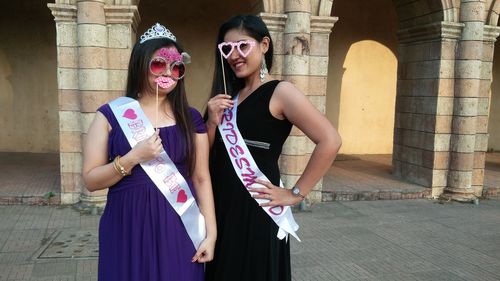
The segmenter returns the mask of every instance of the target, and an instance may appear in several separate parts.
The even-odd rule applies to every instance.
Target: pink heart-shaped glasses
[[[223,42],[217,45],[222,55],[226,60],[231,55],[235,48],[235,46],[239,53],[242,57],[247,57],[256,43],[255,41],[251,40],[242,40],[244,41],[232,42]]]

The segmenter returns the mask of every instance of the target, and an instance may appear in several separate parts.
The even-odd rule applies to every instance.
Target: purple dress
[[[125,177],[109,189],[106,206],[99,225],[99,249],[98,280],[103,281],[183,281],[204,280],[204,265],[197,263],[192,263],[191,259],[196,251],[187,233],[179,216],[140,166],[138,165],[133,168],[131,175]],[[160,128],[160,136],[165,150],[180,172],[186,179],[193,194],[195,194],[191,179],[186,177],[187,168],[185,164],[185,149],[181,131],[175,125],[167,127]],[[125,155],[131,148],[109,105],[105,104],[98,109],[106,117],[112,128],[109,134],[108,150],[110,162],[118,155]],[[197,133],[206,133],[206,128],[199,112],[191,107],[192,119]]]

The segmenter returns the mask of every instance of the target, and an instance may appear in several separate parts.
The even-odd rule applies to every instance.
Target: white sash
[[[157,158],[141,164],[142,168],[162,193],[180,217],[188,234],[192,241],[195,248],[197,249],[206,236],[205,220],[199,209],[187,183],[165,151],[164,149]],[[131,147],[134,147],[138,142],[147,138],[154,134],[154,129],[151,123],[147,118],[139,104],[136,100],[126,97],[120,97],[109,103],[109,104],[115,116]]]
[[[225,109],[222,119],[222,123],[218,127],[233,167],[240,180],[247,189],[257,185],[265,187],[255,182],[255,178],[265,181],[269,181],[267,177],[261,172],[251,154],[238,128],[236,120],[237,110],[238,96],[235,97],[233,109]],[[277,237],[280,239],[286,238],[289,233],[299,241],[301,241],[296,233],[299,227],[295,221],[289,206],[275,206],[273,207],[262,207],[264,211],[268,214],[279,227]],[[259,203],[267,202],[270,200],[262,199],[254,199]]]

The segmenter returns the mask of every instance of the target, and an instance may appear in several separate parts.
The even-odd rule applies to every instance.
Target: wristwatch
[[[300,197],[303,199],[305,199],[305,195],[301,194],[300,191],[299,187],[297,185],[295,186],[290,190],[292,190],[292,194],[295,196]]]

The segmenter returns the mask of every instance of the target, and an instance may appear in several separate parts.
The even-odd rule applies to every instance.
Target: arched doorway
[[[491,100],[489,110],[488,130],[489,136],[488,149],[488,153],[486,153],[486,157],[484,177],[484,190],[483,194],[493,196],[498,196],[498,190],[500,190],[500,127],[495,124],[500,124],[500,57],[498,54],[500,51],[500,44],[497,40],[495,47],[494,53],[498,55],[493,57],[492,81],[491,90]]]
[[[492,61],[491,80],[491,90],[489,94],[490,101],[487,110],[490,116],[484,116],[479,124],[483,124],[482,128],[489,134],[487,152],[485,156],[485,164],[479,167],[484,167],[484,183],[483,196],[498,198],[500,194],[500,127],[495,125],[500,123],[500,57],[498,54],[500,51],[500,43],[497,41],[489,45],[493,48],[492,55],[496,53],[496,56],[488,57]],[[498,29],[498,17],[496,16],[500,11],[500,7],[497,5],[493,5],[486,21],[487,24]]]
[[[44,2],[22,1],[4,3],[4,13],[0,20],[0,36],[5,39],[0,41],[0,126],[2,130],[0,141],[0,202],[11,203],[40,203],[47,202],[56,203],[60,201],[59,138],[58,102],[56,63],[56,35],[51,16],[48,12]]]
[[[465,25],[473,26],[470,22],[478,19],[460,18],[460,3],[437,1],[394,2],[380,1],[368,4],[364,2],[360,5],[385,5],[385,9],[377,9],[387,14],[392,10],[398,22],[397,35],[397,92],[395,112],[392,170],[394,175],[409,182],[432,188],[432,196],[439,196],[447,188],[460,196],[463,185],[469,195],[483,187],[478,176],[482,169],[471,166],[473,158],[480,162],[484,133],[477,131],[475,136],[476,150],[470,142],[471,138],[468,126],[462,123],[464,108],[476,101],[484,104],[482,97],[477,95],[472,99],[463,98],[469,93],[465,86],[471,82],[478,87],[476,94],[484,88],[479,81],[477,73],[469,73],[463,69],[478,65],[476,57],[463,57],[470,45],[468,35],[461,32]],[[342,99],[343,79],[335,78],[329,80],[328,101],[329,119],[342,130]],[[359,7],[353,5],[347,15],[354,14],[351,25],[357,28],[349,31],[349,36],[381,24],[377,19],[370,24],[356,25],[356,22],[363,22],[367,18]],[[336,61],[337,73],[330,73],[330,78],[334,75],[345,76],[343,65]],[[341,15],[333,34],[331,45],[335,46],[335,38],[343,19]],[[336,0],[331,14],[339,15],[335,6],[350,5]],[[474,10],[472,5],[466,5],[461,9],[473,9],[463,14],[472,15]],[[340,60],[342,61],[348,49],[344,47]],[[356,142],[368,142],[364,138]],[[491,31],[485,31],[485,38],[490,38],[486,34]],[[464,147],[468,147],[469,151],[463,151]],[[470,163],[471,167],[464,170]]]
[[[399,27],[398,16],[393,1],[382,0],[380,1],[335,1],[332,8],[332,15],[338,16],[339,20],[334,29],[330,41],[330,53],[326,111],[327,117],[338,129],[343,139],[343,145],[337,160],[325,178],[323,188],[324,200],[389,199],[396,190],[412,189],[422,193],[425,188],[402,182],[391,174],[395,112],[398,60],[397,55],[398,43],[397,32]],[[383,11],[385,16],[381,18],[373,11]]]

